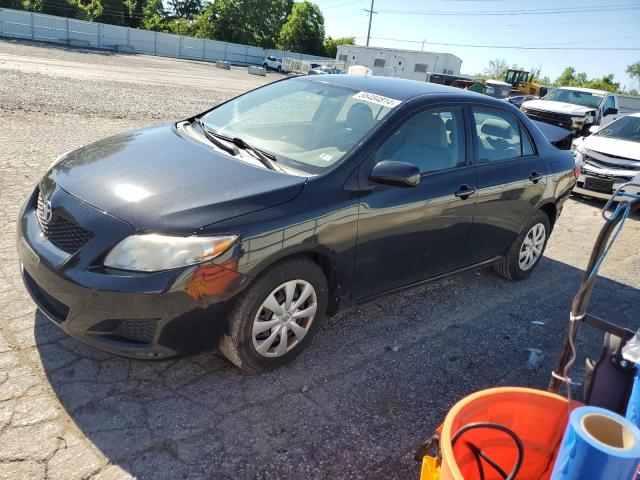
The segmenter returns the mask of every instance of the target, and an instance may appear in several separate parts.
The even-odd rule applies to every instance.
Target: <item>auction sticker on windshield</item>
[[[401,101],[380,95],[375,94],[363,91],[361,91],[354,95],[353,98],[362,100],[379,105],[385,106],[391,108],[393,108],[402,103]]]

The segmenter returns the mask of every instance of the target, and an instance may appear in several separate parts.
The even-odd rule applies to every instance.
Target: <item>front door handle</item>
[[[464,200],[468,198],[476,192],[476,189],[465,184],[464,184],[459,187],[459,188],[454,194],[455,196]]]
[[[529,180],[533,182],[535,184],[537,184],[539,180],[541,180],[544,176],[544,175],[535,171],[534,172],[533,171],[529,177]]]

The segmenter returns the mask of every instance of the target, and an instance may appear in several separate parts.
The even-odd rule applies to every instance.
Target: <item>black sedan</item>
[[[271,369],[290,361],[305,347],[326,316],[385,293],[467,269],[493,265],[499,274],[514,281],[526,277],[541,259],[549,235],[575,180],[571,153],[554,148],[528,118],[506,102],[444,86],[389,78],[336,75],[287,79],[256,89],[192,118],[172,124],[120,134],[64,155],[52,166],[24,204],[18,223],[18,248],[25,285],[41,311],[65,332],[88,344],[124,356],[159,359],[215,346],[236,365],[249,370]]]

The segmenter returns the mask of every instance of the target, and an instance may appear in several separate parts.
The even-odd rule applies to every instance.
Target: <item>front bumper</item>
[[[586,196],[605,200],[609,200],[612,196],[613,192],[622,185],[629,182],[629,180],[613,180],[613,186],[610,192],[597,191],[591,189],[585,188],[585,180],[589,175],[581,172],[573,191],[575,193]],[[640,188],[632,186],[622,191],[625,193],[640,195]],[[628,197],[616,196],[615,201],[629,201]]]
[[[181,269],[146,274],[106,270],[96,262],[108,246],[134,231],[128,224],[95,209],[58,188],[52,196],[65,216],[80,225],[89,227],[94,233],[94,237],[77,251],[71,254],[59,250],[43,236],[35,211],[36,193],[27,201],[18,221],[17,244],[23,281],[32,298],[46,317],[68,334],[89,345],[122,356],[148,359],[169,357],[215,347],[226,326],[226,320],[237,296],[249,279],[233,270],[234,260],[231,255],[220,264],[208,263]]]

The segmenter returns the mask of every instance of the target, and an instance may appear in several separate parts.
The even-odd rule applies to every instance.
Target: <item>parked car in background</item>
[[[577,166],[580,170],[578,180],[574,192],[587,196],[605,199],[609,199],[614,190],[623,184],[629,182],[640,183],[640,113],[626,116],[619,119],[604,127],[592,127],[593,134],[585,138],[575,139],[574,144],[574,152]],[[628,187],[625,193],[640,194],[640,187]]]
[[[602,90],[596,90],[587,88],[569,87],[560,87],[553,90],[539,100],[532,100],[522,103],[521,110],[529,117],[535,120],[559,126],[573,131],[576,137],[588,135],[590,127],[595,125],[604,126],[620,117],[621,115],[618,95]],[[637,97],[627,96],[626,101],[633,107],[632,99]],[[640,111],[640,103],[639,101],[634,111]]]
[[[337,68],[323,65],[315,67],[309,70],[309,75],[335,74],[340,74],[344,73],[343,71]]]
[[[282,69],[282,60],[278,59],[274,56],[268,56],[264,58],[262,66],[266,69],[269,70],[274,70],[280,72]]]
[[[507,100],[517,108],[520,108],[523,102],[539,99],[540,98],[534,95],[516,95],[518,96],[513,96],[508,98]]]
[[[269,370],[289,362],[308,344],[325,317],[383,294],[468,269],[492,265],[502,277],[518,281],[528,276],[541,259],[549,236],[575,181],[572,153],[554,148],[526,116],[501,100],[440,85],[381,77],[333,75],[294,77],[263,86],[183,121],[115,135],[62,156],[52,165],[26,201],[19,215],[17,241],[23,281],[38,307],[52,323],[77,339],[106,351],[135,358],[164,358],[216,346],[230,361],[247,370]]]

